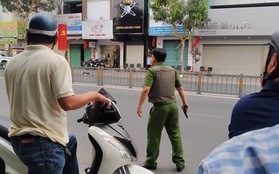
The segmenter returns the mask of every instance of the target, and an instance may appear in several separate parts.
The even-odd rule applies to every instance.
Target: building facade
[[[66,1],[68,10],[64,10],[67,14],[62,15],[67,18],[69,47],[68,56],[73,66],[80,66],[82,61],[92,59],[101,59],[105,61],[108,67],[118,67],[123,68],[125,64],[139,64],[145,67],[147,54],[152,48],[157,47],[166,48],[168,55],[166,62],[167,64],[175,67],[181,65],[180,54],[180,41],[176,38],[172,36],[172,26],[159,22],[155,22],[152,18],[152,12],[147,7],[147,2],[142,0],[79,0]],[[279,2],[272,0],[260,0],[256,1],[248,0],[244,0],[240,2],[237,0],[210,0],[208,7],[208,13],[211,20],[205,29],[195,30],[194,35],[200,38],[196,48],[199,54],[194,58],[191,52],[192,41],[186,41],[184,57],[184,66],[191,66],[191,71],[199,71],[201,66],[213,68],[213,73],[222,74],[232,74],[259,75],[265,60],[268,48],[267,44],[272,33],[279,30],[279,24],[275,22],[279,11]],[[179,30],[184,29],[180,26]],[[75,6],[75,10],[71,10]]]
[[[79,13],[71,13],[71,10],[65,10],[67,14],[62,14],[63,18],[67,17],[68,33],[69,48],[68,55],[70,61],[73,66],[80,66],[82,61],[92,59],[100,59],[105,62],[107,67],[123,68],[125,64],[140,64],[140,66],[144,66],[146,62],[144,58],[147,56],[147,45],[145,41],[147,37],[145,15],[145,10],[146,2],[142,0],[138,0],[132,1],[128,0],[124,1],[118,0],[84,0],[79,2],[81,7]],[[74,23],[81,27],[75,27],[76,31],[74,33],[69,27]],[[73,22],[74,17],[78,16],[78,22]],[[73,4],[73,1],[66,1],[66,4]],[[73,8],[68,5],[68,9]]]
[[[185,68],[187,66],[191,66],[193,71],[200,71],[200,67],[213,67],[213,73],[222,74],[234,74],[238,75],[242,73],[246,75],[259,75],[261,72],[267,54],[268,46],[265,44],[269,42],[271,34],[279,29],[279,23],[276,23],[276,17],[279,12],[279,2],[274,0],[257,0],[259,1],[245,0],[241,1],[235,0],[210,0],[208,6],[208,14],[211,21],[205,29],[195,30],[194,35],[200,38],[196,48],[198,53],[198,57],[193,58],[191,51],[192,42],[188,41],[185,47],[184,62]],[[172,30],[171,26],[163,23],[152,21],[152,11],[149,25],[149,34],[156,38],[157,42],[155,46],[167,49],[168,55],[166,62],[170,65],[176,66],[180,64],[180,48],[177,46],[181,43],[176,38],[172,37]]]
[[[263,65],[264,64],[268,49],[267,43],[268,43],[273,32],[279,30],[279,23],[275,23],[278,14],[279,16],[279,2],[271,1],[257,1],[257,3],[252,1],[241,1],[241,4],[237,1],[221,1],[214,0],[212,3],[209,10],[209,17],[212,19],[206,29],[199,30],[195,31],[195,35],[200,37],[199,49],[203,53],[197,66],[213,67],[214,73],[223,74],[238,74],[242,73],[246,75],[258,75],[261,73]]]

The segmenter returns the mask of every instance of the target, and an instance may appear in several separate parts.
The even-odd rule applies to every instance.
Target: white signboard
[[[225,8],[223,9],[209,9],[208,13],[210,20],[210,22],[206,28],[195,31],[194,35],[199,36],[269,36],[275,31],[279,30],[279,26],[278,22],[274,22],[274,20],[279,14],[278,6],[268,6],[266,7],[242,8],[232,8],[229,10]]]
[[[67,33],[68,35],[75,34],[81,34],[82,32],[82,14],[80,13],[74,13],[70,14],[63,14],[57,15],[57,20],[59,24],[66,24],[67,26]]]
[[[149,35],[152,36],[173,36],[174,33],[172,25],[165,23],[161,21],[157,22],[153,19],[153,13],[151,9],[150,8],[150,12],[149,27]],[[183,34],[184,32],[184,27],[181,25],[177,25],[178,34]]]
[[[97,21],[83,21],[82,24],[82,39],[113,39],[113,28],[112,24],[113,24],[112,20],[99,20]]]

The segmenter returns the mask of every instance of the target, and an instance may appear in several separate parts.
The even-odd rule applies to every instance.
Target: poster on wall
[[[141,34],[143,33],[144,15],[144,0],[113,0],[112,9],[113,7],[113,33],[116,34]]]

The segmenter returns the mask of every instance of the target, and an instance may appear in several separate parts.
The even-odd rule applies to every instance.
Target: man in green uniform
[[[145,163],[143,167],[153,170],[157,168],[157,163],[156,161],[159,155],[159,149],[162,131],[165,126],[166,130],[172,145],[172,161],[175,163],[177,171],[179,172],[183,170],[185,166],[185,162],[183,156],[183,148],[182,144],[180,131],[179,126],[179,113],[177,103],[175,97],[175,88],[176,88],[181,98],[182,102],[182,108],[187,111],[188,105],[186,97],[185,92],[181,84],[180,78],[178,74],[174,69],[169,66],[166,66],[164,62],[166,58],[167,54],[165,49],[160,48],[156,48],[152,50],[151,63],[152,67],[148,69],[144,82],[137,108],[137,112],[138,116],[142,117],[142,106],[148,94],[149,102],[154,103],[150,110],[150,114],[147,127],[147,154]]]

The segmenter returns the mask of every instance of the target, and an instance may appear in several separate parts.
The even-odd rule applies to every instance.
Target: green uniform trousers
[[[156,161],[159,155],[159,151],[162,131],[165,126],[165,128],[171,142],[172,148],[172,159],[173,163],[175,163],[177,167],[183,167],[185,162],[183,158],[183,148],[181,139],[181,135],[179,127],[179,114],[178,107],[176,102],[173,102],[165,104],[154,104],[150,110],[150,114],[147,127],[147,154],[145,164],[152,166],[158,166]]]

